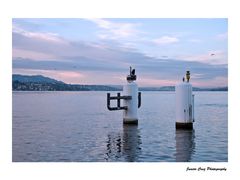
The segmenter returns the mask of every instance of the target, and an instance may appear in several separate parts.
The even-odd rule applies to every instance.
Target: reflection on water
[[[107,141],[106,158],[105,157],[106,161],[120,160],[119,159],[121,156],[122,143],[121,134],[117,134],[111,133],[113,134],[108,134]]]
[[[184,130],[178,129],[175,134],[176,146],[176,155],[175,153],[176,158],[176,162],[187,162],[191,161],[191,159],[195,149],[195,134],[194,129],[192,130]]]
[[[143,107],[139,109],[139,124],[136,126],[123,126],[122,121],[122,111],[111,112],[106,109],[106,92],[99,92],[89,91],[87,92],[13,92],[12,144],[12,162],[104,162],[108,161],[113,162],[127,162],[131,161],[140,162],[167,162],[180,161],[203,162],[228,162],[228,97],[227,92],[195,92],[195,117],[196,121],[194,124],[195,132],[175,130],[175,92],[149,92],[145,91],[142,97]]]
[[[129,162],[132,162],[137,161],[138,157],[138,154],[140,154],[141,148],[140,146],[141,142],[141,138],[139,134],[139,130],[138,130],[137,126],[133,125],[124,125],[123,128],[123,151],[125,156],[125,160]]]
[[[122,161],[133,162],[138,161],[138,155],[139,155],[141,151],[141,146],[140,148],[141,142],[141,138],[139,134],[138,126],[134,125],[123,125],[123,132],[121,133],[114,133],[108,134],[106,154],[106,156],[105,160],[108,161],[117,161],[115,160]]]

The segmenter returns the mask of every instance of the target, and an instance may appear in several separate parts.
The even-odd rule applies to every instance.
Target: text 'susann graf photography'
[[[13,18],[12,23],[13,52],[12,57],[13,70],[12,79],[13,102],[12,129],[12,162],[19,162],[228,162],[228,68],[227,19],[222,18],[212,19],[166,19],[158,18],[132,19],[128,18],[120,19],[51,19]]]

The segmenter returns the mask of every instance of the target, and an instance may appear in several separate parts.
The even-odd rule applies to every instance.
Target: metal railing
[[[121,106],[121,99],[126,100],[130,100],[133,98],[130,96],[121,96],[120,93],[117,93],[117,96],[111,96],[110,93],[107,93],[107,106],[108,110],[112,111],[117,110],[126,110],[129,108],[126,106]],[[138,92],[138,108],[140,108],[141,104],[141,92]],[[115,107],[111,107],[111,100],[117,100],[117,106]]]

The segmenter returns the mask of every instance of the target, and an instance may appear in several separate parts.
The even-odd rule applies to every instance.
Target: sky
[[[172,86],[182,81],[182,78],[189,69],[191,73],[191,83],[197,87],[220,87],[227,86],[228,82],[228,25],[227,19],[222,18],[210,19],[194,19],[190,18],[184,19],[179,19],[148,18],[142,19],[136,18],[132,19],[128,18],[118,19],[111,18],[99,19],[56,19],[46,18],[42,19],[20,18],[16,18],[12,20],[12,48],[13,74],[34,75],[41,75],[60,80],[66,83],[77,84],[91,84],[120,85],[126,83],[126,76],[128,75],[130,66],[136,69],[137,79],[139,86],[151,87]]]

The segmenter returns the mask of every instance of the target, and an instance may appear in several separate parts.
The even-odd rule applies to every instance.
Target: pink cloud
[[[33,32],[25,30],[21,28],[16,25],[14,25],[13,28],[13,32],[23,35],[26,37],[40,40],[45,41],[47,41],[53,43],[59,43],[66,44],[67,42],[61,38],[58,34],[54,33],[50,33],[46,32],[45,33],[37,32]]]
[[[57,78],[61,79],[65,82],[73,84],[79,84],[83,83],[85,78],[87,78],[85,77],[87,76],[82,73],[77,72],[63,71],[59,71],[61,72],[57,72],[56,77]]]
[[[14,72],[12,73],[16,74],[33,75],[41,75],[45,76],[58,80],[62,81],[66,83],[77,84],[81,84],[85,81],[86,75],[84,73],[68,71],[64,71],[48,70],[43,70],[25,69],[13,69]]]
[[[13,48],[12,52],[12,56],[13,58],[17,58],[19,57],[28,59],[37,60],[49,60],[58,59],[56,58],[58,57],[53,54],[46,53],[34,51],[29,50],[25,50],[16,48]]]

